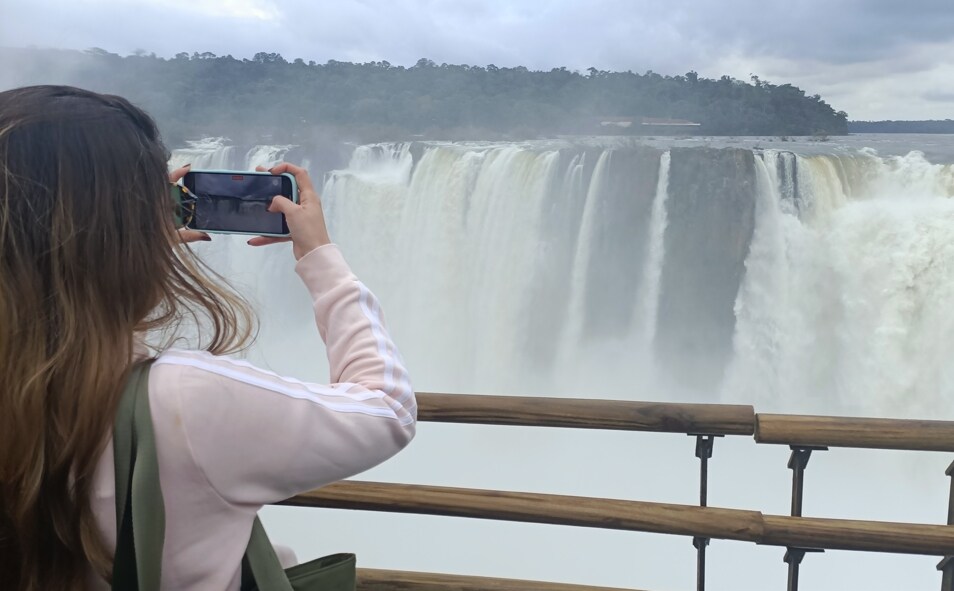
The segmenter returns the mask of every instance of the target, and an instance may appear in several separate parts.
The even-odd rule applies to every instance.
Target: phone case
[[[267,172],[211,169],[199,169],[197,170],[191,170],[186,174],[199,173],[234,174],[266,176],[277,176]],[[262,233],[255,233],[220,230],[207,230],[203,229],[202,231],[207,233],[224,234],[251,235],[255,235],[279,237],[286,237],[290,234]],[[291,200],[295,203],[299,203],[299,193],[296,180],[291,173],[282,173],[280,176],[288,178],[291,182],[292,192]],[[182,182],[184,183],[184,177]]]

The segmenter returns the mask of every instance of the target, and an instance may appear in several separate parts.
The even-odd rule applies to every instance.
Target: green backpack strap
[[[250,539],[242,565],[241,591],[356,591],[356,558],[354,554],[348,553],[333,554],[291,567],[284,571],[277,556],[259,519],[255,518]]]
[[[259,518],[256,516],[243,562],[242,590],[294,591],[287,575],[283,569],[275,551]]]
[[[159,591],[165,526],[164,503],[160,486],[157,454],[148,396],[149,362],[133,367],[118,406],[114,427],[114,458],[116,482],[116,510],[117,538],[112,581],[113,591]],[[260,521],[256,516],[242,566],[242,591],[355,591],[355,555],[339,554],[328,556],[284,570]]]
[[[160,484],[155,440],[149,404],[148,383],[151,362],[133,366],[118,407],[114,425],[114,454],[117,537],[112,582],[112,589],[126,591],[159,591],[165,526],[164,504]]]

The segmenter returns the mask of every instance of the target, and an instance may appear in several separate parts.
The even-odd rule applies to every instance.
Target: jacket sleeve
[[[295,267],[313,298],[316,323],[327,350],[332,383],[327,385],[304,382],[260,369],[244,361],[202,352],[171,350],[158,358],[164,378],[159,388],[172,397],[192,458],[221,498],[231,503],[260,505],[275,502],[364,471],[396,454],[415,435],[416,403],[406,369],[386,329],[378,300],[353,274],[335,245],[326,245],[306,254]]]

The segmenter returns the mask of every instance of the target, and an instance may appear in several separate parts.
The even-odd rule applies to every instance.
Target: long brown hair
[[[0,585],[24,591],[84,588],[90,565],[108,579],[113,558],[104,546],[89,503],[95,468],[108,440],[118,398],[128,373],[137,334],[153,330],[169,337],[186,318],[207,328],[205,349],[217,353],[237,350],[248,342],[253,325],[248,306],[234,292],[205,277],[209,272],[177,237],[167,177],[167,155],[153,119],[124,99],[63,86],[38,86],[0,92]]]

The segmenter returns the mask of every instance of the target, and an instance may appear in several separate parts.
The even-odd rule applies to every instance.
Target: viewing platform
[[[695,455],[700,461],[699,505],[688,505],[520,492],[357,481],[342,481],[287,500],[284,505],[462,517],[691,536],[696,551],[697,590],[704,591],[706,548],[712,539],[742,541],[785,548],[784,560],[788,565],[787,590],[797,591],[800,564],[805,553],[832,550],[914,554],[941,557],[942,591],[954,591],[954,478],[949,503],[947,524],[923,524],[802,517],[805,472],[811,453],[836,447],[954,453],[954,421],[859,418],[763,414],[746,405],[663,403],[602,400],[418,393],[419,421],[431,422],[615,430],[686,434],[696,438]],[[712,455],[715,436],[751,436],[756,444],[790,446],[789,468],[793,471],[790,515],[767,515],[758,511],[707,507],[708,460]],[[359,569],[358,588],[364,591],[613,591],[604,587],[430,573]],[[954,476],[954,462],[945,473]]]

